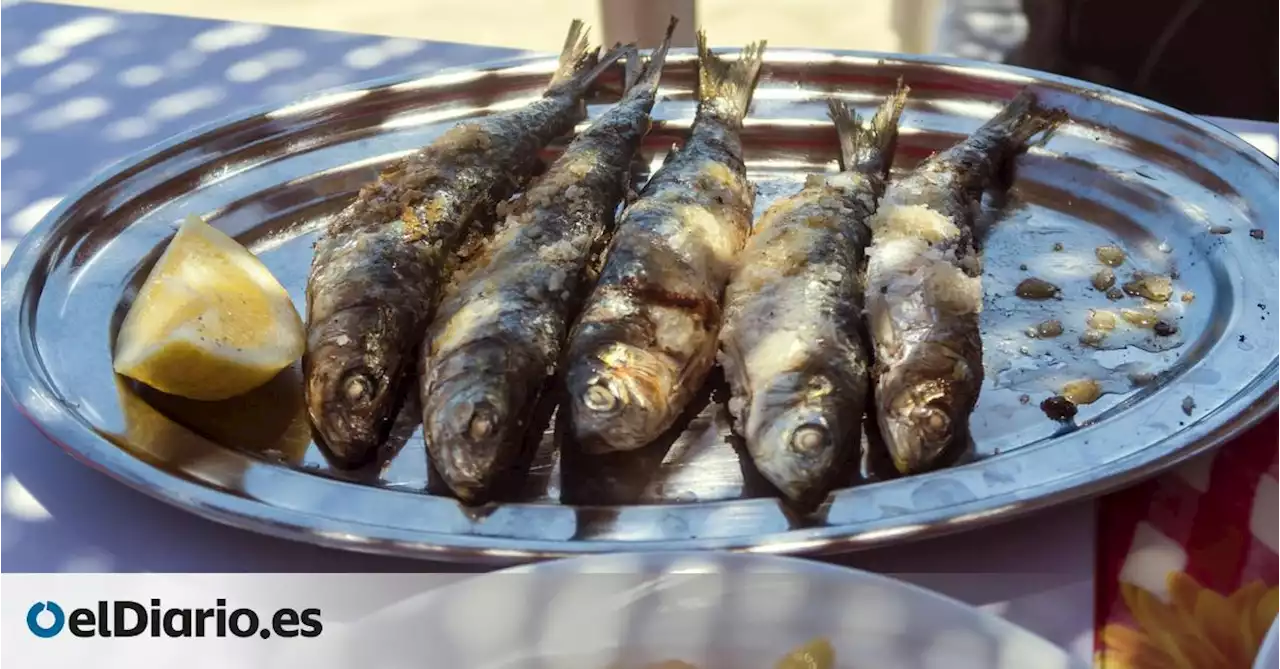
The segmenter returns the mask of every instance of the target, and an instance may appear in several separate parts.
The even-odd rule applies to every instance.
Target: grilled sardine
[[[385,439],[403,398],[403,382],[438,299],[442,277],[449,271],[463,242],[481,231],[486,212],[521,186],[538,164],[538,152],[548,143],[571,130],[585,112],[582,98],[599,74],[622,53],[615,50],[601,59],[595,49],[589,50],[582,22],[572,23],[557,70],[542,98],[522,108],[462,123],[419,152],[389,168],[332,221],[317,244],[307,287],[307,347],[304,361],[306,404],[313,427],[335,465],[355,468],[373,460]]]
[[[647,132],[671,30],[645,67],[634,50],[627,58],[626,92],[621,100],[580,134],[545,174],[539,177],[515,204],[505,226],[485,248],[480,258],[461,272],[443,300],[423,349],[421,394],[426,445],[437,470],[459,498],[472,503],[485,501],[500,473],[513,464],[523,445],[530,415],[558,361],[574,310],[589,287],[588,263],[599,239],[612,227],[614,214],[629,185],[631,164]]]
[[[979,315],[982,307],[981,258],[974,232],[975,212],[983,194],[1036,134],[1052,131],[1066,117],[1061,111],[1040,108],[1032,91],[1024,90],[1006,108],[959,144],[926,160],[909,174],[891,182],[876,213],[870,220],[873,241],[867,252],[866,300],[870,332],[875,352],[875,400],[880,431],[897,470],[905,474],[926,470],[965,446],[968,438],[968,419],[977,401],[983,377]]]
[[[672,426],[703,382],[714,361],[721,316],[720,302],[733,260],[742,247],[749,230],[754,194],[746,175],[739,133],[761,67],[764,42],[748,46],[736,63],[725,62],[709,50],[703,33],[698,33],[699,104],[689,139],[656,173],[621,217],[599,280],[571,336],[566,361],[567,404],[575,443],[586,452],[633,450],[648,443]]]
[[[908,91],[901,85],[864,127],[845,105],[832,99],[829,110],[840,140],[842,172],[831,176],[812,175],[801,192],[773,204],[756,223],[726,292],[724,324],[720,334],[721,362],[733,392],[728,407],[758,471],[792,501],[807,506],[820,502],[834,482],[832,478],[859,454],[871,356],[862,330],[864,250],[871,235],[865,225],[883,193],[896,142],[898,122]]]

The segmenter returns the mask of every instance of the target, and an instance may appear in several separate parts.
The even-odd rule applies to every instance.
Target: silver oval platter
[[[380,167],[426,143],[459,120],[524,103],[539,93],[553,67],[552,59],[525,59],[411,80],[381,81],[242,116],[177,138],[107,173],[65,201],[23,240],[3,272],[3,382],[25,414],[78,459],[142,491],[206,517],[253,530],[343,548],[437,559],[513,562],[566,554],[667,549],[728,549],[800,554],[845,551],[981,525],[1133,482],[1225,441],[1277,407],[1277,165],[1240,139],[1200,119],[1115,91],[1024,70],[944,59],[772,49],[743,135],[750,172],[758,187],[757,212],[801,183],[807,172],[836,170],[836,143],[823,98],[836,94],[868,113],[902,76],[912,89],[895,163],[898,171],[970,133],[1028,84],[1072,121],[1020,159],[1010,195],[986,208],[983,332],[987,381],[972,421],[973,449],[951,468],[906,478],[879,476],[874,456],[815,512],[800,515],[782,504],[737,450],[715,382],[680,435],[621,459],[580,462],[561,457],[549,430],[525,478],[488,506],[468,509],[441,491],[412,420],[404,421],[388,461],[355,474],[332,469],[310,439],[296,368],[243,398],[208,404],[167,397],[126,382],[112,372],[112,340],[134,293],[184,216],[198,213],[257,253],[301,305],[316,232]],[[1134,296],[1111,300],[1090,285],[1103,244],[1122,247],[1128,258],[1115,270],[1120,282],[1139,271],[1173,278],[1173,335],[1119,326],[1093,348],[1079,344],[1090,310],[1138,307]],[[644,155],[656,165],[692,122],[694,59],[686,50],[670,59]],[[1093,378],[1104,393],[1066,425],[1047,418],[1038,406],[1068,380]],[[1035,302],[1015,297],[1015,285],[1033,275],[1061,286],[1061,299]],[[1056,338],[1030,338],[1025,330],[1052,317],[1066,329]],[[590,108],[595,116],[614,98],[607,89]]]

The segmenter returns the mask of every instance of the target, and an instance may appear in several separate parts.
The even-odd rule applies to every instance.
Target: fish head
[[[612,342],[587,355],[578,357],[567,373],[568,400],[574,437],[579,446],[588,453],[635,450],[649,444],[663,433],[674,419],[672,397],[679,382],[679,368],[668,356],[629,344]]]
[[[866,376],[856,377],[838,370],[818,366],[777,375],[756,392],[745,416],[743,435],[756,466],[763,476],[794,502],[804,505],[818,504],[829,490],[828,485],[844,468],[858,451],[861,438],[861,420],[866,393]]]
[[[940,345],[926,344],[919,353],[893,368],[882,377],[878,399],[880,431],[895,467],[902,474],[918,473],[935,467],[966,438],[969,415],[976,403],[977,391],[974,380],[980,385],[981,371],[974,372],[966,361]]]
[[[382,444],[386,441],[400,405],[402,377],[413,346],[401,333],[410,332],[384,309],[355,308],[339,312],[325,322],[313,327],[304,361],[307,407],[314,430],[332,459],[341,466],[360,467],[373,460]]]
[[[495,339],[485,339],[454,351],[444,358],[429,361],[428,381],[422,388],[424,437],[435,468],[458,497],[468,503],[483,503],[501,474],[511,466],[520,450],[531,402],[546,379],[546,367],[537,365],[533,356],[525,355],[517,348]]]

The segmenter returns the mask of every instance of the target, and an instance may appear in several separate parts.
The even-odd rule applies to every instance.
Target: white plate
[[[1280,618],[1272,624],[1268,634],[1263,642],[1252,669],[1275,669],[1280,663]]]
[[[310,659],[292,655],[281,666],[337,667],[354,666],[400,667],[470,669],[630,669],[666,659],[688,660],[702,669],[768,669],[791,648],[822,635],[835,646],[839,667],[873,667],[877,669],[1061,669],[1083,667],[1055,645],[1006,621],[925,590],[873,574],[796,559],[730,553],[657,553],[599,556],[544,563],[485,574],[408,599],[340,629],[326,624],[325,635],[305,649]]]

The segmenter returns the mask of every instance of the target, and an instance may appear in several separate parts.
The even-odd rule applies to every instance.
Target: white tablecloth
[[[255,103],[283,101],[313,90],[379,76],[431,69],[515,55],[509,50],[108,12],[32,3],[5,9],[3,28],[3,251],[6,259],[17,239],[77,181],[165,136]],[[271,538],[218,525],[155,501],[79,464],[43,437],[5,398],[0,419],[0,534],[3,571],[312,572],[467,571],[475,568],[339,552]],[[831,561],[894,575],[988,609],[1088,658],[1092,650],[1095,532],[1094,505],[1083,502],[980,531],[847,556]],[[1275,155],[1276,126],[1220,121]]]

